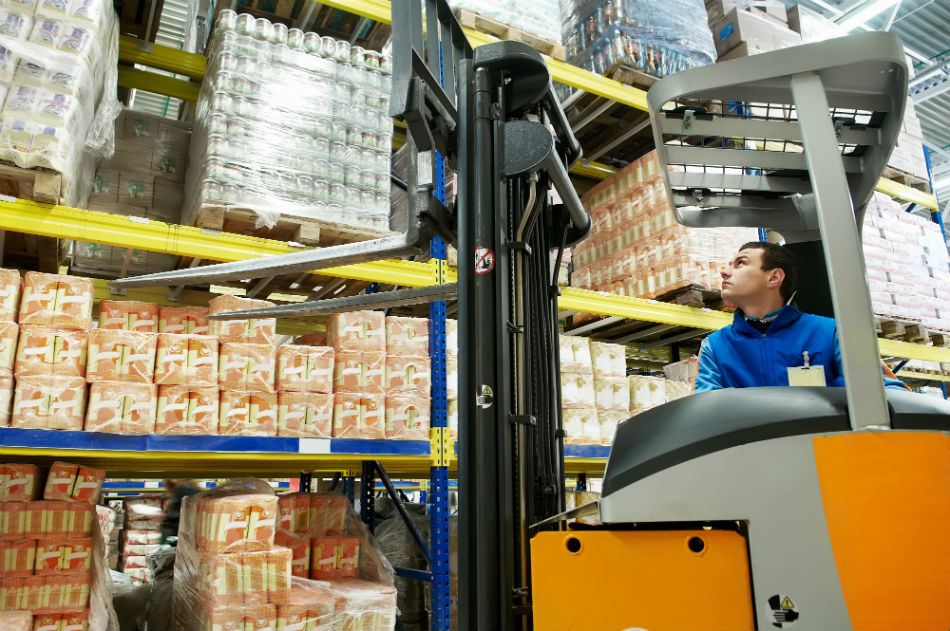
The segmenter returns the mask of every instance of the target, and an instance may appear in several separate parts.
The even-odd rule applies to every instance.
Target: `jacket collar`
[[[781,308],[778,313],[772,321],[766,333],[762,334],[747,322],[744,314],[741,309],[737,309],[734,315],[733,328],[736,332],[746,336],[753,336],[768,335],[791,325],[799,319],[802,315],[800,311],[789,305],[787,305]]]

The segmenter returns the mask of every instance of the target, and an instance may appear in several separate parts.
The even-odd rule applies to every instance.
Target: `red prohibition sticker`
[[[475,253],[475,268],[474,270],[476,275],[482,275],[490,273],[493,269],[495,264],[495,255],[491,249],[482,247],[477,247]]]

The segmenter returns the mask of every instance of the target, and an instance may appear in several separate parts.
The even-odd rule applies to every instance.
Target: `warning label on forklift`
[[[495,256],[492,250],[488,248],[478,247],[475,252],[475,274],[479,275],[488,274],[493,270],[495,263]]]
[[[768,604],[771,611],[772,624],[776,627],[781,628],[788,628],[795,624],[799,617],[798,607],[790,596],[781,594],[771,596],[768,600]]]

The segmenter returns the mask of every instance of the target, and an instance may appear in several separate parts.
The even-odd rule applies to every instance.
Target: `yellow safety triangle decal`
[[[781,608],[784,609],[793,609],[796,607],[795,606],[792,602],[789,597],[786,596],[782,602],[781,604]]]

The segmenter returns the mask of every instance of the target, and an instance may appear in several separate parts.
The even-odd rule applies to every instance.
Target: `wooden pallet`
[[[456,11],[456,16],[461,26],[479,31],[496,37],[502,40],[512,40],[524,43],[538,51],[555,59],[562,61],[566,59],[565,47],[559,43],[543,38],[531,33],[501,22],[493,18],[482,15],[469,9],[461,8]]]
[[[62,177],[60,173],[39,167],[31,169],[22,168],[5,161],[0,161],[0,194],[50,204],[58,204],[62,202]],[[40,271],[55,273],[58,268],[58,242],[56,238],[12,232],[0,232],[1,261],[5,267],[34,268]]]
[[[926,193],[931,193],[932,191],[929,180],[891,167],[885,167],[882,177]]]
[[[930,329],[919,322],[891,318],[884,316],[875,316],[876,329],[880,336],[889,339],[942,347],[950,347],[950,332]]]
[[[368,240],[391,234],[342,224],[314,219],[281,215],[273,228],[257,227],[258,215],[252,210],[238,207],[207,204],[198,212],[194,225],[200,228],[254,236],[284,241],[293,241],[307,245],[329,246]]]
[[[721,296],[721,290],[708,288],[703,285],[695,284],[682,281],[678,287],[647,297],[658,301],[683,305],[698,308],[707,308],[711,309],[729,311]]]

